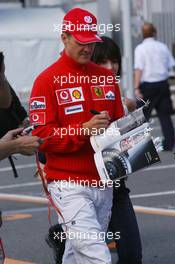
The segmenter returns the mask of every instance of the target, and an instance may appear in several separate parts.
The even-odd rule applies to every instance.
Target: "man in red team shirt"
[[[90,143],[90,136],[92,132],[107,128],[110,122],[123,116],[123,109],[119,89],[111,72],[97,65],[90,61],[96,42],[102,41],[94,28],[97,24],[96,18],[92,14],[85,10],[76,8],[69,11],[64,17],[61,37],[65,48],[60,58],[52,65],[40,74],[35,81],[31,95],[30,102],[30,123],[39,125],[33,133],[42,138],[48,137],[40,147],[40,151],[44,152],[46,156],[45,172],[49,190],[53,200],[63,216],[59,216],[59,221],[67,235],[66,247],[63,259],[64,264],[88,263],[101,264],[111,264],[111,256],[104,240],[104,233],[107,229],[112,203],[112,194],[113,188],[107,186],[103,190],[98,187],[100,179],[96,169],[93,157],[94,153]],[[94,109],[102,113],[94,116],[89,109]],[[101,76],[106,78],[109,82],[101,82]],[[93,187],[95,182],[97,187]]]

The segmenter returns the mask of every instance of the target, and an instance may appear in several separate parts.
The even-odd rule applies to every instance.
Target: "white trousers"
[[[111,264],[111,256],[105,241],[105,233],[107,229],[111,214],[112,200],[113,188],[107,187],[103,190],[98,188],[89,187],[75,184],[70,182],[58,181],[57,182],[53,182],[48,185],[49,192],[51,193],[52,198],[56,205],[60,210],[64,218],[65,223],[62,226],[67,235],[65,251],[63,258],[63,264]],[[58,222],[63,224],[63,219],[59,216]]]

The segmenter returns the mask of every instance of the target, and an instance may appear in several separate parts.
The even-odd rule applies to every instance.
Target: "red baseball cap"
[[[97,31],[97,20],[95,16],[86,10],[78,8],[74,8],[69,11],[64,17],[63,21],[62,32],[67,32],[71,34],[77,41],[83,44],[93,43],[98,42],[103,42],[101,38],[98,36]]]

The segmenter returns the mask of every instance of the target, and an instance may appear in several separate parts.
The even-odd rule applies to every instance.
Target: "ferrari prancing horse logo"
[[[95,87],[94,90],[95,94],[99,97],[101,97],[103,93],[102,89],[98,87]]]

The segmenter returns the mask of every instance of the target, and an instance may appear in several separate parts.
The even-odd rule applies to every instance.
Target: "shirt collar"
[[[83,70],[81,71],[87,70],[87,67],[89,63],[85,64],[81,64],[77,62],[66,54],[65,51],[65,49],[62,53],[61,58],[60,58],[64,63],[64,64],[70,68],[72,68],[76,70],[80,70],[78,71]]]
[[[155,38],[151,37],[144,39],[143,42],[151,41],[155,41]]]

